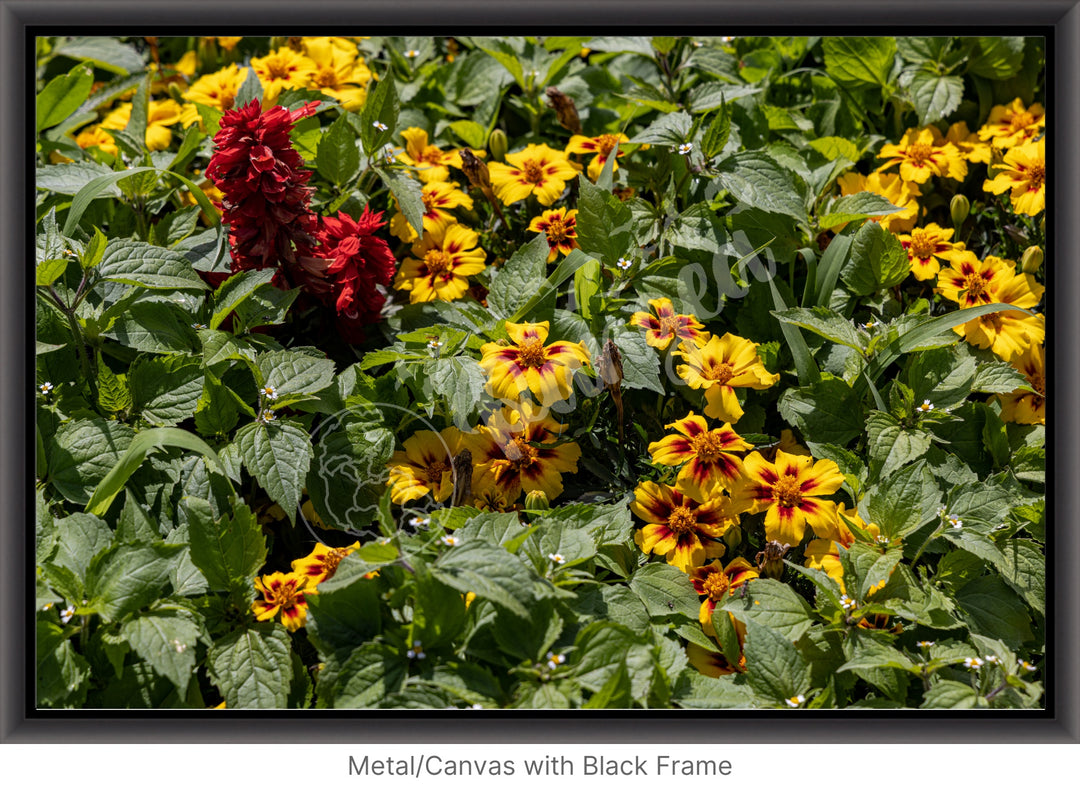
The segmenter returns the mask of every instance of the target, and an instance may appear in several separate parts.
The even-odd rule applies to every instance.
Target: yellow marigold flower
[[[482,510],[490,512],[505,512],[513,509],[513,501],[508,501],[505,494],[493,485],[489,485],[482,489],[474,495],[473,505]]]
[[[685,418],[667,425],[665,429],[675,429],[676,433],[649,444],[648,450],[654,464],[670,466],[682,465],[676,483],[681,491],[701,501],[730,487],[739,479],[742,459],[731,452],[744,452],[754,448],[734,432],[730,423],[725,423],[720,429],[710,430],[705,418],[690,412]]]
[[[635,533],[635,541],[646,554],[664,555],[668,563],[688,573],[709,559],[722,556],[726,549],[721,539],[737,518],[739,510],[728,496],[717,497],[707,502],[700,502],[676,488],[651,482],[642,482],[635,488],[635,500],[629,505],[633,513],[647,523]]]
[[[547,260],[549,264],[553,262],[559,254],[568,255],[573,249],[577,248],[576,218],[578,211],[559,208],[545,211],[539,216],[532,219],[527,229],[534,232],[543,232],[547,238],[550,249]]]
[[[313,551],[306,557],[294,560],[291,565],[293,572],[307,578],[309,586],[315,586],[330,578],[335,574],[339,564],[347,556],[360,548],[360,543],[356,542],[347,547],[331,548],[318,541]]]
[[[404,259],[394,282],[394,288],[410,290],[410,303],[428,302],[438,299],[451,301],[464,295],[469,285],[468,277],[485,271],[485,251],[477,247],[478,233],[455,223],[432,232],[425,231],[422,240],[414,242],[411,252],[414,257]]]
[[[449,167],[463,168],[459,149],[443,150],[429,143],[428,133],[424,129],[417,127],[410,127],[401,131],[401,135],[405,142],[405,151],[397,156],[400,161],[418,169],[418,175],[423,182],[443,182],[449,179]],[[470,150],[477,158],[482,159],[486,156],[485,150]]]
[[[506,155],[506,160],[511,164],[493,163],[488,165],[490,181],[498,197],[504,204],[509,205],[524,199],[535,193],[541,205],[548,206],[554,203],[562,193],[567,181],[577,176],[577,172],[561,153],[545,145],[530,144],[524,150]]]
[[[865,176],[852,172],[839,177],[837,182],[843,197],[865,191],[870,192],[882,197],[894,205],[904,209],[893,214],[871,218],[894,233],[911,230],[917,219],[919,210],[916,198],[921,197],[921,191],[917,184],[904,181],[899,175],[892,173],[888,174],[877,172]]]
[[[950,177],[961,181],[967,175],[967,166],[958,149],[952,144],[941,138],[940,132],[935,128],[908,129],[898,144],[885,144],[876,156],[887,161],[877,171],[883,171],[895,165],[900,165],[899,173],[903,180],[920,184],[926,182],[931,176]]]
[[[964,251],[964,243],[950,241],[955,230],[940,227],[932,222],[925,227],[914,228],[910,234],[897,234],[898,238],[902,244],[909,260],[911,273],[919,280],[929,280],[936,278],[941,266],[938,259],[951,262],[958,253]]]
[[[963,157],[970,162],[988,164],[991,157],[991,146],[980,140],[978,134],[970,132],[966,122],[961,121],[953,124],[949,127],[945,137],[947,141],[953,144],[960,152]]]
[[[390,470],[387,484],[391,490],[391,502],[398,504],[403,504],[429,494],[438,502],[445,501],[453,492],[453,458],[464,448],[461,430],[449,427],[438,433],[431,430],[419,430],[403,443],[403,451],[396,451],[387,463]]]
[[[252,611],[259,622],[272,619],[280,609],[282,622],[288,631],[294,632],[305,625],[307,608],[306,594],[317,592],[314,586],[309,586],[307,577],[294,573],[286,574],[278,572],[261,577],[256,577],[254,581],[256,589],[263,596],[252,603]]]
[[[1032,390],[1017,390],[1005,395],[998,395],[1002,405],[1001,418],[1006,421],[1022,424],[1045,424],[1045,350],[1040,344],[1024,350],[1012,360],[1012,365],[1026,377]]]
[[[215,108],[222,111],[230,110],[234,104],[236,95],[247,76],[248,67],[240,67],[236,64],[231,64],[216,72],[201,77],[182,95],[185,100]]]
[[[715,561],[694,569],[689,573],[692,585],[698,594],[705,597],[700,609],[699,620],[706,634],[715,638],[716,634],[712,621],[712,616],[717,604],[729,595],[734,595],[737,588],[750,581],[759,577],[759,572],[744,558],[736,557],[725,568]]]
[[[444,182],[430,182],[422,187],[422,198],[425,210],[423,216],[423,230],[433,233],[439,231],[455,221],[455,217],[449,211],[454,208],[472,209],[473,201],[467,194],[457,188],[457,184]],[[417,233],[406,220],[403,213],[397,212],[391,220],[390,232],[405,242],[415,241]]]
[[[836,464],[829,460],[820,460],[814,463],[813,458],[790,455],[778,449],[774,463],[770,463],[758,452],[751,452],[743,462],[744,476],[732,491],[733,500],[749,502],[751,514],[766,511],[765,523],[766,539],[796,547],[801,541],[808,522],[816,531],[819,527],[827,529],[836,527],[835,502],[820,497],[831,495],[842,485],[844,479]]]
[[[779,380],[779,375],[768,372],[757,355],[756,344],[744,338],[727,333],[723,337],[711,336],[705,345],[700,347],[688,342],[681,343],[677,353],[686,363],[677,367],[676,372],[692,390],[705,389],[706,406],[704,411],[706,415],[719,420],[734,423],[740,419],[744,412],[735,393],[735,388],[749,388],[761,390],[771,387]]]
[[[1015,263],[990,255],[981,263],[973,252],[965,250],[956,254],[953,259],[951,267],[940,271],[936,290],[947,299],[964,307],[972,307],[993,302],[997,287],[1005,280],[1015,274]]]
[[[676,339],[700,346],[708,340],[709,336],[704,327],[693,315],[675,313],[672,301],[667,297],[649,300],[648,304],[654,309],[656,316],[646,312],[637,312],[632,315],[629,323],[634,326],[643,327],[646,331],[646,344],[663,352]]]
[[[709,650],[695,643],[688,643],[686,651],[689,663],[704,676],[717,677],[745,671],[746,662],[745,657],[741,652],[744,644],[746,629],[745,624],[733,618],[740,650],[739,663],[735,664],[730,664],[722,653]]]
[[[196,72],[198,68],[197,56],[195,50],[187,50],[174,66],[175,71],[186,76],[193,76]]]
[[[788,429],[784,429],[781,433],[779,441],[777,445],[779,449],[793,455],[808,456],[812,453],[806,447],[799,444],[792,430]]]
[[[197,107],[194,103],[186,103],[181,106],[181,112],[180,123],[185,130],[195,123],[199,125],[200,130],[205,130],[202,119]]]
[[[251,66],[262,84],[264,107],[274,102],[284,88],[305,88],[318,68],[313,60],[286,47],[282,47],[261,58],[251,58]]]
[[[580,135],[573,135],[565,150],[565,154],[595,154],[587,169],[588,177],[595,182],[599,177],[606,163],[608,156],[613,158],[612,170],[613,174],[618,168],[617,157],[620,153],[618,149],[619,143],[630,141],[625,134],[604,134],[594,137],[588,137]]]
[[[838,542],[848,548],[855,540],[855,536],[844,520],[845,518],[858,528],[866,531],[868,536],[876,538],[880,533],[878,526],[872,523],[868,524],[864,522],[858,514],[856,506],[846,510],[844,501],[835,505],[835,515],[825,518],[823,522],[814,528],[814,533],[817,537]]]
[[[75,141],[78,146],[83,149],[87,149],[91,147],[96,147],[116,158],[120,154],[114,138],[99,125],[92,125],[79,133],[76,137]]]
[[[1010,149],[1004,156],[1004,168],[992,179],[984,181],[983,190],[999,195],[1008,189],[1015,213],[1034,216],[1045,209],[1045,138]]]
[[[373,76],[363,59],[358,56],[356,45],[338,37],[302,37],[301,42],[303,53],[316,65],[307,85],[337,99],[346,110],[355,111],[364,105],[367,94],[367,87]]]
[[[1041,104],[1035,103],[1026,110],[1021,99],[1017,97],[1009,106],[993,106],[987,121],[979,131],[977,136],[984,141],[989,141],[996,147],[1003,150],[1027,143],[1039,135],[1039,131],[1045,126],[1045,110]]]
[[[823,571],[843,589],[843,569],[839,555],[839,545],[836,540],[819,538],[811,541],[807,544],[804,554],[804,566],[810,568]]]
[[[229,51],[233,50],[243,37],[235,36],[218,36],[220,37],[215,37],[217,44],[221,46],[224,50]]]
[[[145,144],[150,151],[166,150],[172,142],[172,132],[168,127],[181,121],[181,107],[173,99],[159,101],[151,100],[148,105]],[[108,114],[101,123],[101,128],[113,130],[124,130],[129,123],[132,109],[132,103],[124,103]]]
[[[550,325],[547,321],[537,324],[518,324],[506,322],[507,333],[513,345],[494,343],[482,345],[480,365],[488,377],[487,390],[493,397],[514,401],[527,391],[531,391],[535,400],[545,407],[570,397],[572,390],[572,372],[590,359],[582,341],[577,344],[566,341],[557,341],[545,347]]]
[[[465,444],[472,453],[474,465],[474,493],[481,497],[498,497],[499,503],[511,504],[523,493],[540,490],[552,500],[563,493],[562,473],[577,473],[577,463],[582,451],[574,441],[557,444],[558,436],[567,429],[567,425],[558,423],[543,409],[525,403],[518,411],[505,407],[489,416],[486,424],[478,427],[478,432],[466,438]]]

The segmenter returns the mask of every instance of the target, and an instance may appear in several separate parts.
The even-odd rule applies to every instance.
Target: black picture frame
[[[1080,511],[1080,425],[1069,400],[1080,395],[1080,313],[1069,311],[1080,295],[1080,83],[1080,0],[908,0],[901,4],[870,4],[862,0],[670,0],[559,0],[513,5],[497,0],[360,0],[194,0],[166,2],[139,0],[0,0],[0,222],[0,542],[0,604],[6,611],[0,630],[0,742],[252,742],[269,715],[289,717],[291,738],[315,742],[463,742],[689,742],[899,742],[1056,743],[1080,741],[1080,536],[1075,530]],[[267,26],[310,33],[343,29],[406,29],[412,34],[465,32],[563,34],[575,28],[624,32],[719,34],[761,33],[765,27],[802,34],[916,34],[940,27],[954,35],[1046,35],[1052,200],[1048,202],[1049,369],[1048,522],[1049,641],[1045,678],[1048,704],[1045,710],[928,711],[924,710],[782,712],[765,710],[487,711],[265,711],[261,712],[44,710],[33,708],[34,640],[29,608],[33,593],[33,369],[30,276],[32,272],[33,126],[32,36],[50,33],[165,34],[266,32]]]

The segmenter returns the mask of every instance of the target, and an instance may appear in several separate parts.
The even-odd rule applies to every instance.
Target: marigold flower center
[[[549,221],[545,234],[549,241],[560,242],[567,238],[567,230],[563,219],[555,218]]]
[[[295,602],[297,598],[297,585],[295,581],[291,581],[280,584],[277,588],[273,590],[272,598],[269,603],[276,604],[286,609],[290,608]]]
[[[324,578],[330,578],[335,574],[339,564],[343,558],[349,554],[348,549],[344,548],[333,548],[324,555],[323,564]]]
[[[532,159],[526,159],[523,164],[522,171],[525,181],[534,184],[541,184],[544,179],[542,164],[539,164]]]
[[[431,250],[424,254],[424,263],[430,276],[435,277],[443,277],[449,275],[452,270],[452,261],[450,256],[442,250]]]
[[[428,464],[425,469],[425,475],[429,483],[437,484],[441,483],[443,473],[448,470],[446,464],[442,462],[434,462]]]
[[[1012,119],[1010,125],[1012,131],[1016,132],[1024,129],[1031,125],[1035,122],[1033,115],[1026,111],[1016,114]]]
[[[676,334],[680,327],[679,319],[674,316],[661,317],[659,323],[660,327],[659,332],[660,337],[663,338]]]
[[[930,257],[936,252],[937,238],[929,235],[923,231],[919,230],[914,230],[911,235],[910,246],[912,254],[916,257],[924,260]]]
[[[330,67],[323,67],[313,76],[312,81],[316,86],[323,88],[336,86],[337,81],[337,76],[335,71]]]
[[[606,158],[616,147],[618,143],[619,137],[614,134],[602,134],[597,141],[597,150],[600,155]]]
[[[699,459],[708,462],[716,461],[722,453],[722,445],[717,435],[712,431],[708,431],[694,436],[691,440],[691,445]]]
[[[1042,186],[1045,180],[1045,164],[1037,163],[1031,166],[1029,177],[1029,181],[1031,186],[1031,190],[1035,190]]]
[[[682,536],[696,531],[697,526],[696,519],[696,514],[691,510],[682,506],[674,508],[669,516],[667,525],[671,532],[678,536]]]
[[[266,63],[267,76],[271,79],[289,79],[295,67],[287,62],[276,60],[272,60]]]
[[[932,159],[933,149],[931,145],[922,142],[918,142],[911,145],[907,148],[907,155],[913,162],[920,165],[927,161]]]
[[[428,146],[422,152],[419,159],[422,162],[438,165],[442,163],[443,153],[438,147],[432,146]]]
[[[782,475],[773,486],[773,493],[776,501],[782,508],[791,508],[799,506],[801,503],[802,497],[800,489],[800,482],[796,477],[789,475]]]
[[[1043,375],[1036,373],[1027,375],[1028,380],[1034,390],[1039,394],[1045,395],[1045,379]],[[1042,396],[1032,396],[1033,400],[1037,402],[1042,402]]]
[[[981,274],[974,273],[966,275],[964,289],[969,299],[984,299],[988,301],[989,297],[986,292],[987,281]]]
[[[520,366],[526,368],[540,368],[544,365],[546,361],[543,344],[539,341],[534,339],[527,341],[519,347],[519,355],[517,361]]]
[[[536,449],[528,444],[524,438],[520,435],[514,437],[505,447],[505,453],[508,460],[520,467],[527,466],[536,460]]]
[[[703,581],[703,589],[706,595],[714,601],[719,601],[730,587],[730,581],[726,574],[722,572],[713,572]]]
[[[734,375],[734,368],[727,362],[722,362],[717,364],[711,364],[704,367],[702,374],[705,379],[716,381],[722,384],[726,384]]]

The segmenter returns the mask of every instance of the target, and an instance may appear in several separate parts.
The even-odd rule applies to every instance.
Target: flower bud
[[[784,556],[791,547],[789,544],[784,544],[774,541],[767,541],[763,550],[756,555],[755,560],[763,578],[780,579],[784,570]]]
[[[488,147],[491,158],[496,161],[502,161],[508,150],[508,141],[507,136],[504,130],[497,128],[492,131],[488,141]]]
[[[555,110],[559,124],[563,127],[578,135],[582,134],[580,119],[573,99],[562,92],[554,86],[549,86],[545,92],[551,107]]]
[[[531,512],[538,512],[550,509],[550,502],[546,493],[540,490],[533,490],[528,493],[524,501],[524,509]]]
[[[968,217],[970,210],[970,202],[966,196],[959,194],[953,197],[950,203],[950,212],[953,224],[955,228],[959,228]]]
[[[724,533],[723,537],[725,544],[730,551],[738,547],[742,541],[742,531],[740,525],[733,525]]]
[[[1036,273],[1044,261],[1044,253],[1041,247],[1034,245],[1027,248],[1022,255],[1022,268],[1025,273],[1032,274]]]

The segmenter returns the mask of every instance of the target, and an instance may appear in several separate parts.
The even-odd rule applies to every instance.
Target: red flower
[[[221,128],[214,138],[215,152],[205,173],[223,193],[223,220],[228,226],[233,271],[296,265],[298,255],[308,254],[316,242],[317,217],[308,207],[313,190],[306,185],[312,174],[303,168],[303,160],[293,147],[288,134],[296,121],[314,113],[319,103],[311,102],[292,112],[278,105],[263,112],[257,99],[240,108],[228,111],[221,117]]]
[[[318,246],[313,255],[328,261],[324,273],[324,279],[338,315],[339,330],[348,341],[357,342],[363,339],[362,326],[378,322],[386,296],[377,286],[389,286],[396,270],[396,261],[387,241],[372,234],[385,224],[382,214],[366,208],[356,221],[344,212],[339,212],[337,217],[323,217],[317,233]]]

